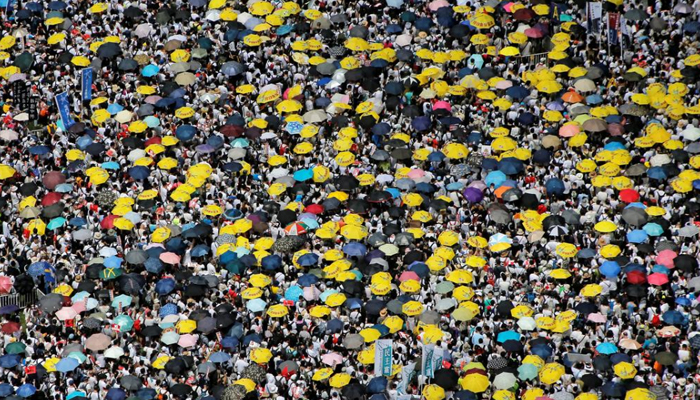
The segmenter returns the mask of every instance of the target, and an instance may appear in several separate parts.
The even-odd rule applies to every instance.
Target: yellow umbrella
[[[470,391],[476,393],[481,393],[486,391],[490,387],[490,382],[487,375],[479,373],[473,373],[467,375],[461,382],[462,389]]]
[[[469,152],[468,148],[464,144],[460,143],[453,142],[447,144],[443,146],[442,151],[445,156],[450,159],[462,159],[468,156]]]
[[[556,250],[555,249],[556,254],[564,258],[573,258],[578,252],[578,250],[575,245],[574,245],[570,243],[559,243],[561,244],[557,245]]]
[[[555,279],[567,279],[572,276],[570,272],[567,270],[563,269],[559,268],[561,269],[556,269],[551,271],[549,276]]]
[[[251,14],[261,16],[270,14],[274,11],[275,7],[270,3],[266,1],[258,1],[250,6],[249,10]]]
[[[108,5],[109,4],[105,3],[100,2],[102,3],[97,3],[93,5],[89,8],[89,12],[96,14],[101,13],[107,10],[108,9]]]
[[[614,373],[619,377],[623,379],[631,379],[635,377],[637,373],[637,370],[633,364],[628,362],[620,362],[613,367]]]
[[[168,239],[171,235],[171,230],[166,227],[160,227],[156,229],[155,229],[151,236],[151,240],[156,243],[162,243]]]
[[[467,239],[467,244],[468,244],[473,247],[478,248],[483,248],[487,247],[488,243],[488,241],[484,238],[480,236],[474,236]]]
[[[389,316],[383,321],[383,325],[387,326],[389,328],[390,332],[391,333],[395,333],[401,330],[403,326],[404,322],[399,316]]]
[[[163,370],[168,361],[170,361],[171,357],[167,356],[159,356],[151,365],[155,368],[161,370]]]
[[[261,45],[262,44],[262,40],[261,36],[254,34],[247,34],[249,35],[245,36],[243,41],[245,45],[252,47],[256,47]]]
[[[548,363],[543,366],[539,373],[539,377],[541,382],[545,384],[552,384],[558,381],[565,373],[565,369],[563,365],[556,363]]]
[[[277,104],[276,108],[280,113],[284,113],[295,112],[300,110],[303,108],[301,103],[295,100],[285,100]]]
[[[470,42],[473,44],[478,45],[486,45],[488,44],[490,40],[488,36],[484,34],[475,34],[470,38]]]
[[[301,154],[299,155],[307,154],[314,150],[314,146],[311,143],[307,142],[303,142],[299,143],[294,147],[293,152],[296,154]]]
[[[409,316],[413,316],[418,315],[422,313],[424,309],[424,307],[420,302],[416,301],[410,301],[408,302],[403,304],[402,308],[402,312],[407,315]]]
[[[242,298],[247,300],[259,298],[261,297],[263,293],[262,289],[254,287],[250,287],[248,288],[247,288],[241,292],[241,296]]]
[[[331,309],[325,306],[314,306],[309,312],[310,315],[317,318],[322,318],[327,316],[331,314]]]
[[[621,249],[616,245],[609,244],[604,246],[600,249],[600,254],[604,257],[609,259],[617,257],[621,252]]]
[[[479,29],[489,29],[495,26],[495,21],[493,17],[487,14],[480,13],[474,17],[470,19],[471,25]]]
[[[256,389],[257,384],[252,380],[247,378],[243,378],[238,380],[234,382],[234,385],[239,385],[244,387],[247,393],[251,392]]]
[[[236,89],[236,92],[240,94],[249,94],[255,92],[255,90],[256,90],[254,86],[249,84],[245,84],[245,85],[238,86]]]
[[[249,282],[252,286],[260,288],[263,288],[271,284],[271,278],[265,275],[261,274],[254,274],[249,278]]]
[[[438,242],[443,245],[446,246],[452,246],[458,243],[460,238],[459,234],[453,231],[443,231],[438,237]]]
[[[519,319],[525,317],[530,317],[534,314],[534,310],[528,306],[523,304],[521,304],[511,309],[511,315],[515,318]]]
[[[345,167],[351,164],[355,161],[355,155],[352,153],[345,151],[347,152],[342,152],[338,154],[335,158],[335,162],[340,166]]]
[[[258,364],[265,364],[269,362],[272,357],[272,352],[266,348],[258,347],[252,349],[249,354],[250,360]]]
[[[172,62],[187,62],[190,58],[190,53],[187,51],[182,49],[178,49],[171,53],[170,57]]]
[[[344,46],[348,49],[356,52],[365,51],[369,49],[369,43],[365,40],[361,38],[355,37],[353,37],[346,41]]]
[[[509,46],[505,47],[499,51],[499,55],[504,56],[516,56],[520,54],[520,50],[516,47],[512,46]]]
[[[4,180],[12,177],[15,175],[16,171],[13,167],[4,164],[0,164],[0,180]]]
[[[558,92],[562,89],[562,85],[558,82],[553,80],[549,80],[547,81],[543,81],[538,83],[536,87],[538,91],[549,94]]]
[[[288,309],[285,305],[281,304],[276,304],[269,307],[266,313],[269,316],[275,318],[281,318],[289,314],[289,310]]]
[[[528,38],[524,33],[520,32],[512,32],[508,34],[508,39],[511,43],[518,44],[523,44],[527,42]]]
[[[334,293],[329,296],[325,299],[325,304],[331,307],[338,307],[340,306],[345,302],[347,298],[344,294],[340,293]]]
[[[50,45],[57,44],[64,41],[66,37],[65,33],[61,32],[52,35],[48,38],[47,43]],[[0,40],[0,48],[2,48],[2,40]],[[4,37],[3,40],[5,39]]]
[[[599,399],[597,394],[593,393],[581,393],[574,399],[577,400],[597,400]],[[656,398],[652,399],[655,400],[655,399]]]
[[[128,231],[134,229],[135,225],[129,220],[125,218],[121,217],[114,220],[114,226],[121,230],[126,230]]]
[[[647,207],[645,210],[648,215],[653,216],[662,216],[666,214],[666,210],[664,208],[657,206],[650,206],[652,207]]]
[[[331,377],[329,381],[329,385],[332,387],[337,388],[341,388],[349,384],[351,377],[352,376],[346,373],[337,373]]]
[[[46,370],[48,372],[57,372],[56,365],[61,359],[57,357],[52,357],[43,362],[42,365]]]
[[[466,265],[471,267],[474,268],[481,268],[486,265],[487,261],[483,258],[478,256],[473,255],[469,255],[464,261]]]
[[[217,205],[212,204],[210,205],[204,206],[201,213],[207,216],[216,216],[220,215],[224,212],[223,211],[221,207]]]
[[[648,389],[644,388],[636,388],[627,392],[625,396],[625,400],[656,400],[657,396],[652,392]]]
[[[599,222],[595,224],[594,229],[598,232],[605,233],[609,233],[613,232],[617,230],[617,225],[611,221],[607,220],[604,220]]]
[[[194,320],[188,319],[186,320],[181,320],[176,324],[176,328],[179,334],[186,334],[192,332],[196,329],[198,323]]]
[[[323,369],[316,370],[313,375],[312,378],[313,381],[321,381],[327,379],[332,376],[334,372],[332,368],[321,368]]]
[[[177,109],[175,113],[175,116],[180,119],[186,119],[191,117],[194,116],[195,112],[191,107],[182,107],[178,109]]]
[[[602,293],[602,287],[598,284],[588,284],[582,288],[580,294],[585,297],[595,297]]]
[[[445,399],[446,395],[445,394],[445,390],[441,387],[435,384],[429,384],[423,388],[422,395],[426,400],[441,400]]]
[[[63,23],[64,19],[65,18],[57,17],[53,17],[46,20],[45,21],[45,25],[50,26],[54,26]]]
[[[473,276],[471,272],[462,269],[458,269],[450,272],[446,275],[445,280],[458,284],[469,284],[473,282]]]

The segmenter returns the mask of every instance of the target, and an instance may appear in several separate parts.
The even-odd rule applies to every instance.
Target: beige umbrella
[[[304,121],[308,123],[320,123],[325,121],[328,119],[328,115],[326,114],[325,110],[317,109],[319,110],[313,110],[306,113],[303,116]]]
[[[112,341],[110,337],[104,334],[100,333],[96,333],[89,337],[86,342],[85,345],[86,348],[93,351],[97,351],[104,350],[108,348]]]
[[[586,78],[582,78],[578,80],[574,83],[574,85],[575,89],[582,92],[591,92],[596,90],[597,88],[596,83],[591,80]]]
[[[561,146],[561,140],[556,136],[552,135],[548,135],[542,138],[542,146],[545,148],[556,148],[560,146]]]
[[[122,123],[126,123],[131,121],[133,117],[133,113],[127,110],[122,110],[115,115],[114,119],[119,122]]]
[[[182,42],[181,42],[177,40],[171,40],[165,43],[164,50],[167,52],[171,52],[173,51],[181,48]]]
[[[139,54],[133,57],[133,58],[139,65],[144,66],[149,64],[151,59],[152,58],[145,54]]]
[[[190,63],[188,62],[179,62],[170,65],[170,69],[175,73],[177,73],[186,72],[190,70]]]
[[[186,86],[192,85],[196,80],[196,79],[195,75],[190,72],[182,72],[176,76],[175,80],[179,85]]]
[[[582,125],[583,130],[590,132],[603,132],[607,130],[607,124],[604,120],[597,118],[591,118],[584,122]]]
[[[431,89],[427,88],[423,90],[422,91],[419,96],[424,99],[432,99],[436,97],[436,92]]]

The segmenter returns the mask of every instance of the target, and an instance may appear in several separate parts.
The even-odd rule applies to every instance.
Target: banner
[[[393,363],[393,341],[389,339],[384,339],[375,341],[375,355],[374,372],[375,376],[391,376]]]
[[[600,33],[600,25],[602,17],[602,2],[591,2],[586,4],[587,10],[586,17],[587,15],[587,30],[592,33]]]
[[[433,359],[435,351],[435,345],[432,344],[423,346],[422,356],[421,363],[422,361],[421,374],[424,376],[432,378],[434,375],[433,363]]]
[[[432,370],[434,371],[439,369],[442,368],[442,365],[444,357],[444,351],[442,348],[438,348],[434,350],[432,360]]]
[[[93,76],[93,72],[92,68],[85,68],[81,70],[82,96],[82,100],[87,101],[92,99],[92,90]]]
[[[618,32],[620,20],[620,13],[608,13],[608,21],[607,19],[608,27],[608,43],[611,45],[616,45],[618,42]]]
[[[400,379],[397,385],[397,393],[402,395],[406,393],[406,389],[414,373],[417,363],[413,362],[408,364],[403,367],[400,373]]]
[[[67,92],[63,92],[55,96],[56,103],[61,119],[63,123],[64,129],[69,129],[75,122],[70,115],[70,103]]]

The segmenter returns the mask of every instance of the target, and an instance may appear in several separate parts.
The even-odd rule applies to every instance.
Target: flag
[[[375,376],[391,376],[393,363],[393,341],[389,339],[384,339],[375,341],[375,355],[374,372]]]
[[[421,363],[422,361],[421,374],[424,376],[432,378],[434,375],[433,363],[433,359],[435,351],[435,345],[432,344],[428,345],[423,346],[422,358]]]
[[[404,366],[401,371],[399,375],[400,379],[397,384],[397,392],[400,394],[405,394],[408,383],[411,380],[416,368],[416,363],[412,362]]]

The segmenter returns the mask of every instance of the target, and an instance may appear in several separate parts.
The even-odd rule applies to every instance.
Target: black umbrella
[[[109,59],[114,58],[122,53],[122,51],[118,43],[108,42],[101,45],[97,50],[97,56],[100,58]]]
[[[667,366],[674,365],[678,359],[678,355],[667,351],[663,351],[665,352],[660,352],[655,355],[654,359],[662,365]]]
[[[120,386],[126,390],[135,391],[139,389],[143,386],[141,379],[134,375],[125,375],[120,380]]]

